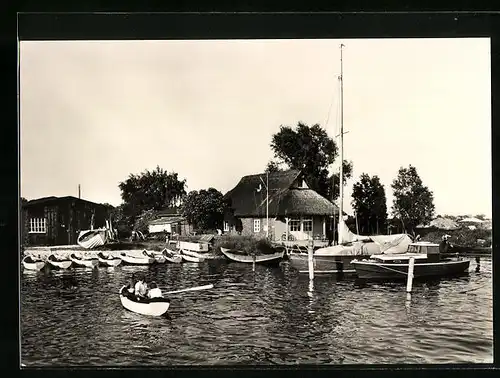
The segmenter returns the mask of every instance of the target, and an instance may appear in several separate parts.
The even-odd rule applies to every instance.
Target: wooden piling
[[[252,259],[253,260],[252,263],[252,271],[255,272],[256,256],[257,255],[253,254]]]
[[[309,244],[308,245],[308,261],[309,275],[309,279],[312,280],[314,279],[314,272],[313,249],[313,240],[310,240]]]
[[[412,286],[414,274],[414,264],[415,260],[413,257],[409,259],[409,263],[407,281],[407,287],[406,291],[410,294],[412,290]]]

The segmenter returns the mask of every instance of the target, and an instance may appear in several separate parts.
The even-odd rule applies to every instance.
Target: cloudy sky
[[[189,191],[213,186],[224,193],[236,185],[241,176],[262,172],[272,155],[270,141],[281,125],[295,126],[299,120],[311,125],[319,122],[333,138],[339,131],[339,103],[340,43],[344,43],[344,98],[345,158],[353,161],[354,175],[346,189],[345,208],[350,211],[352,185],[362,172],[379,176],[386,189],[389,209],[393,199],[390,185],[401,166],[415,165],[424,183],[434,192],[436,212],[442,214],[491,214],[491,149],[490,40],[470,39],[271,40],[163,41],[30,41],[20,44],[20,100],[21,195],[29,199],[47,196],[78,195],[78,183],[84,199],[118,205],[121,201],[118,183],[129,175],[159,166],[186,179]]]

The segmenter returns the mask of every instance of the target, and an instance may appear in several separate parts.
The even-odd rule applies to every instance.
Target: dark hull
[[[383,263],[363,261],[359,261],[353,263],[358,277],[362,279],[379,279],[402,280],[407,280],[408,264],[399,264]],[[416,279],[428,277],[435,277],[450,276],[462,274],[468,271],[470,262],[469,260],[463,260],[459,261],[443,261],[436,263],[416,263],[414,266],[414,278]]]
[[[313,259],[314,274],[355,274],[356,272],[354,267],[351,263],[352,260],[361,258],[359,256],[315,256]],[[308,255],[304,253],[291,253],[288,257],[291,266],[295,269],[299,271],[299,273],[309,273],[308,260]]]

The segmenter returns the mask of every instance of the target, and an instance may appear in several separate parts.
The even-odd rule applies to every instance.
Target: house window
[[[224,221],[223,224],[223,230],[224,232],[228,232],[230,230],[229,227],[229,223],[228,221]]]
[[[289,223],[289,227],[290,231],[300,231],[300,220],[291,220]]]
[[[31,218],[30,221],[30,228],[29,232],[32,233],[46,233],[46,219],[44,218]]]
[[[312,232],[313,230],[313,221],[311,220],[303,220],[303,231],[306,232]]]
[[[260,219],[254,219],[253,225],[254,231],[255,232],[260,232],[261,227],[260,223]]]

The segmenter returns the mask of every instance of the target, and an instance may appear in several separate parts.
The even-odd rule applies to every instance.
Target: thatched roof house
[[[269,195],[269,209],[270,227],[276,229],[285,227],[284,231],[308,233],[325,235],[325,221],[334,215],[338,215],[338,208],[331,202],[307,186],[300,171],[296,170],[290,170],[270,173],[267,178],[266,172],[242,177],[236,186],[225,194],[224,198],[229,210],[225,217],[224,231],[229,232],[233,227],[237,232],[250,234],[263,232],[260,223],[266,221],[266,201],[267,191]],[[268,182],[268,192],[266,188],[266,182]],[[250,229],[245,231],[245,226]],[[290,228],[288,222],[292,223]]]
[[[444,217],[438,217],[434,219],[427,225],[420,225],[416,227],[419,229],[423,229],[428,228],[426,229],[448,230],[456,230],[460,228],[460,226],[457,222],[452,219]]]

